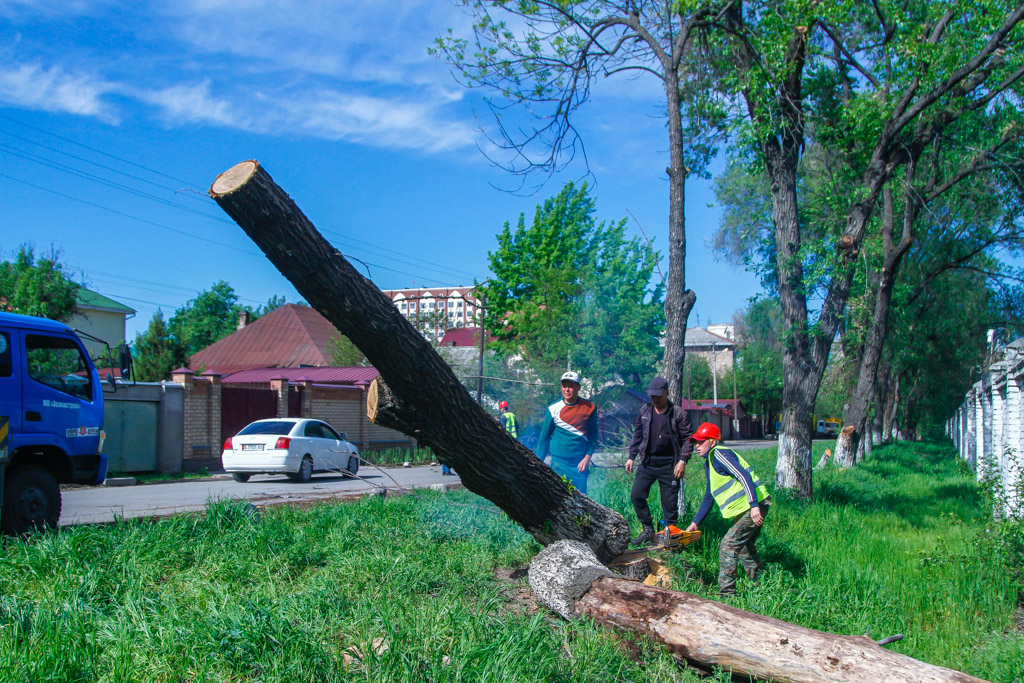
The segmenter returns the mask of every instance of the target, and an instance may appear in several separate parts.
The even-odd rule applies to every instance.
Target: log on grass
[[[540,602],[567,619],[588,616],[603,624],[638,633],[666,646],[675,656],[701,668],[722,667],[740,675],[779,681],[830,682],[840,681],[874,683],[878,681],[925,682],[978,682],[982,680],[953,670],[935,666],[885,649],[867,637],[836,635],[807,628],[737,609],[728,605],[691,594],[653,587],[612,574],[583,544],[565,540],[548,546],[535,557],[529,569],[529,581]]]
[[[387,391],[377,390],[377,422],[415,437],[419,443],[432,449],[441,462],[455,469],[468,489],[492,501],[544,545],[560,539],[575,539],[587,545],[604,561],[610,561],[627,547],[630,529],[623,516],[594,502],[566,483],[473,401],[448,365],[394,305],[371,281],[358,272],[317,230],[297,206],[256,161],[245,161],[219,175],[208,194],[230,215],[296,289],[316,309],[363,352],[385,381]]]

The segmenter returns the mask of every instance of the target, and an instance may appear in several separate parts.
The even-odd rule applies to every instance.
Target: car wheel
[[[354,456],[350,456],[348,463],[346,476],[354,477],[357,474],[359,465],[359,460],[357,456],[353,455]]]
[[[243,483],[248,482],[252,474],[246,473],[232,473],[232,477],[236,482]]]
[[[311,457],[307,455],[303,459],[299,469],[295,474],[289,475],[292,480],[299,483],[306,483],[310,481],[313,469],[313,463]]]
[[[50,473],[40,467],[29,467],[16,470],[8,475],[4,491],[3,503],[0,521],[4,533],[15,536],[25,535],[33,530],[47,528],[56,529],[61,511],[61,497],[58,483]]]

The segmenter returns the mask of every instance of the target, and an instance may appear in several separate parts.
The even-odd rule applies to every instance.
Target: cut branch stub
[[[374,404],[367,407],[378,423],[406,433],[434,451],[440,461],[454,468],[467,488],[493,502],[543,544],[562,539],[581,540],[606,562],[621,553],[629,542],[629,526],[621,515],[598,504],[565,483],[476,404],[443,359],[382,292],[327,242],[291,199],[256,161],[245,161],[217,177],[210,190],[211,197],[235,220],[304,298],[364,353],[387,385],[378,384]]]

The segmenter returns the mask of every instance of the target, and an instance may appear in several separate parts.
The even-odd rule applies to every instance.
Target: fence
[[[1024,457],[1024,357],[1015,349],[1008,349],[1007,358],[988,367],[979,381],[975,383],[954,415],[946,424],[946,432],[952,439],[960,455],[975,472],[978,480],[994,487],[1002,504],[995,512],[1007,517],[1024,517],[1024,482],[1021,477]]]

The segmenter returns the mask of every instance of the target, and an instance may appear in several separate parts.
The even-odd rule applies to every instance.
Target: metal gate
[[[112,472],[148,472],[157,470],[158,402],[131,400],[112,400],[109,396],[105,396],[104,413],[104,428],[106,435],[103,451],[109,458],[108,469]]]
[[[277,409],[278,395],[276,390],[270,389],[251,389],[228,387],[224,386],[221,391],[221,443],[227,438],[234,435],[249,423],[256,420],[277,417]]]

